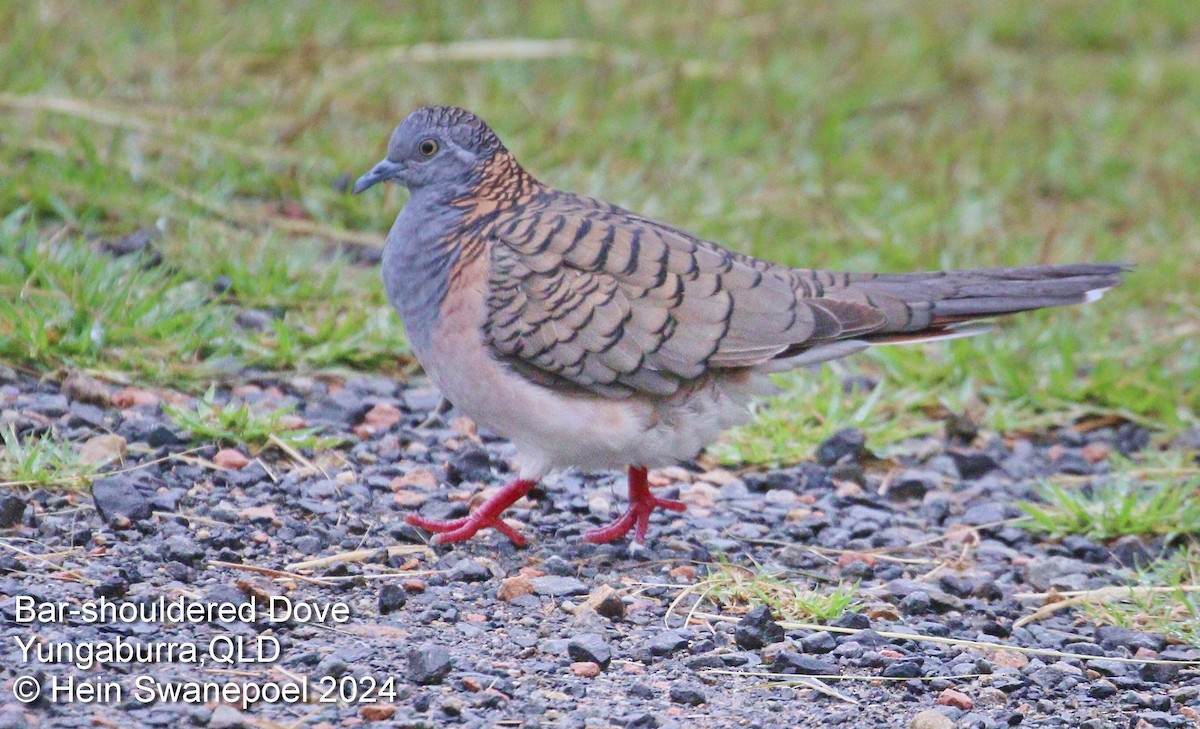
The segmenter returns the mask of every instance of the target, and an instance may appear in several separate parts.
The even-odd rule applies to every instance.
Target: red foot
[[[480,529],[495,528],[519,546],[526,545],[526,538],[515,529],[504,522],[501,518],[501,514],[536,485],[536,481],[526,480],[515,480],[502,488],[467,517],[446,521],[426,519],[417,514],[411,514],[406,517],[406,522],[437,534],[432,541],[442,544],[464,541],[474,536]]]
[[[585,540],[596,544],[607,543],[624,536],[636,525],[635,540],[644,544],[650,515],[657,507],[679,512],[686,511],[686,505],[680,501],[659,498],[651,494],[647,481],[647,469],[643,467],[630,467],[628,473],[630,507],[622,516],[608,525],[586,532],[584,536]]]

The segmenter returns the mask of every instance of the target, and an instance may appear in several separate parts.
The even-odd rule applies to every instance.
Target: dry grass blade
[[[10,570],[7,574],[21,576],[33,579],[77,583],[91,587],[100,584],[98,580],[89,578],[74,570],[66,571],[61,570],[48,573],[36,573],[20,570]]]
[[[923,547],[928,547],[953,538],[962,538],[960,534],[948,533],[900,546],[875,548],[863,550],[845,550],[814,546],[806,548],[811,552],[818,554],[843,554],[851,552],[870,556],[880,560],[909,564],[929,564],[937,560],[924,558],[911,558],[891,557],[891,553],[909,551]],[[972,528],[977,531],[991,529],[1014,524],[1024,521],[1027,517],[1016,517],[1008,519],[981,524]],[[755,545],[782,546],[793,546],[791,543],[779,540],[763,539],[748,540]]]
[[[314,464],[294,447],[280,438],[275,433],[271,433],[268,437],[269,442],[273,444],[277,447],[284,453],[304,467],[315,473],[320,473],[324,478],[329,478],[328,473],[322,468]]]
[[[1187,593],[1200,593],[1200,585],[1180,585],[1176,586],[1117,586],[1082,592],[1061,593],[1063,599],[1043,605],[1033,612],[1014,622],[1013,627],[1018,628],[1046,618],[1062,610],[1081,605],[1105,603],[1113,599],[1134,599],[1153,595]],[[1031,598],[1045,595],[1022,594],[1018,598]]]
[[[190,129],[176,129],[168,125],[155,123],[140,117],[130,108],[102,107],[83,99],[58,96],[34,95],[20,95],[0,93],[0,106],[16,110],[54,113],[79,119],[103,126],[134,131],[178,141],[201,145],[223,150],[259,163],[278,163],[282,160],[294,163],[304,162],[301,156],[280,148],[265,148],[242,145],[225,138],[200,133]]]
[[[11,544],[8,540],[0,540],[0,546],[18,554],[25,558],[36,560],[56,569],[61,565],[51,560],[56,557],[65,558],[77,550],[70,550],[44,554],[33,553]]]
[[[110,164],[119,168],[132,178],[146,181],[164,189],[222,222],[241,229],[254,229],[265,228],[290,235],[317,238],[336,245],[373,249],[381,249],[384,243],[383,235],[346,229],[307,220],[266,213],[256,209],[244,209],[223,203],[157,175],[146,169],[135,169],[127,159],[117,156],[105,160]],[[33,144],[26,140],[21,144],[32,151],[41,151],[65,158],[68,154],[67,149],[49,142]],[[94,121],[107,120],[111,112],[96,110],[94,116],[83,116]],[[0,106],[15,98],[19,99],[24,97],[10,97],[0,94]]]
[[[656,61],[629,50],[594,41],[572,38],[543,39],[523,38],[497,38],[405,45],[362,55],[339,69],[326,73],[323,79],[323,91],[327,94],[351,78],[358,77],[374,68],[401,64],[509,61],[537,61],[576,58],[632,66]],[[752,85],[761,83],[760,74],[735,65],[699,59],[681,59],[664,72],[653,74],[642,81],[652,89],[678,75],[686,78],[729,79]]]
[[[803,679],[797,682],[830,697],[835,698],[854,705],[858,705],[858,701],[842,694],[815,677],[808,677],[807,679]]]
[[[302,561],[290,564],[286,566],[288,570],[309,570],[336,564],[362,561],[378,554],[381,550],[377,548],[371,549],[361,549]],[[396,545],[386,548],[388,558],[403,555],[421,554],[429,549],[423,545]]]
[[[829,686],[817,676],[807,676],[802,678],[795,678],[788,681],[789,684],[799,684],[810,688],[822,694],[854,705],[859,705],[858,701],[836,690]]]
[[[593,57],[610,52],[602,43],[572,38],[546,39],[524,38],[466,40],[443,43],[423,43],[393,48],[372,59],[387,62],[428,62],[516,60],[541,60],[571,57]]]
[[[683,626],[689,625],[698,607],[707,598],[709,590],[703,588],[702,583],[695,583],[690,585],[678,586],[667,585],[670,587],[681,588],[678,595],[671,601],[663,617],[664,626],[670,629],[670,619],[676,614],[679,607],[689,594],[700,592],[700,596],[692,606],[684,618]]]
[[[229,524],[213,519],[179,512],[157,511],[152,511],[151,513],[154,517],[173,519],[177,518],[185,520],[191,523],[201,524],[212,527],[224,528]]]
[[[896,682],[913,680],[922,681],[929,681],[940,678],[963,680],[979,678],[985,674],[966,674],[950,676],[921,676],[913,678],[876,676],[872,675],[834,674],[810,675],[783,674],[755,671],[739,671],[728,669],[705,669],[702,673],[713,675],[723,675],[739,677],[752,677],[774,679],[767,685],[805,686],[823,694],[858,706],[858,701],[837,691],[825,683],[825,681],[849,681]]]
[[[945,676],[891,677],[861,674],[826,674],[808,675],[786,674],[758,671],[738,671],[730,669],[703,669],[702,673],[722,675],[772,678],[792,682],[799,678],[810,678],[828,681],[859,681],[902,682],[911,680],[922,681],[931,681],[939,679],[956,680],[968,680],[981,678],[989,674],[964,674]]]
[[[361,580],[365,581],[380,580],[429,576],[443,573],[443,570],[405,570],[401,568],[399,571],[361,574],[355,575],[339,575],[322,578],[331,581],[340,582]]]
[[[150,467],[171,460],[180,460],[186,462],[193,462],[210,467],[215,470],[219,468],[216,465],[201,459],[188,459],[186,455],[201,449],[193,448],[182,452],[171,454],[155,459],[134,465],[103,472],[66,476],[56,481],[56,485],[69,485],[132,472]],[[37,482],[26,480],[6,481],[0,482],[0,488],[36,486]]]
[[[1133,594],[1137,595],[1160,594],[1171,594],[1181,591],[1200,591],[1200,585],[1163,586],[1115,586],[1093,590],[1028,593],[1017,593],[1012,596],[1017,599],[1026,600],[1046,599],[1053,596],[1064,598],[1074,598],[1082,596],[1100,594],[1110,590],[1116,594]]]
[[[212,461],[201,457],[185,456],[180,455],[174,458],[186,464],[200,467],[210,471],[223,471],[228,470]]]
[[[829,555],[859,554],[871,557],[878,560],[902,564],[919,565],[931,564],[938,560],[927,558],[908,558],[891,556],[887,551],[894,551],[898,548],[881,548],[866,550],[852,550],[813,546],[804,546],[805,550],[830,562],[837,561],[829,559]],[[759,539],[753,539],[749,542],[757,545],[778,546],[796,546],[791,543],[781,540]],[[904,549],[915,548],[921,544],[907,545]],[[938,542],[945,537],[939,537]]]
[[[280,729],[301,729],[313,719],[320,712],[324,710],[323,705],[317,704],[293,722],[286,724],[274,724]],[[294,682],[299,683],[304,681],[298,674],[276,666],[274,669]]]
[[[600,43],[569,38],[552,39],[501,38],[497,39],[467,40],[442,43],[424,43],[395,47],[362,55],[340,68],[326,71],[323,81],[329,90],[344,83],[348,78],[360,75],[375,67],[399,64],[512,60],[544,60],[577,57],[592,58],[607,52]]]
[[[209,561],[209,567],[221,567],[235,570],[246,571],[281,579],[291,579],[325,587],[336,587],[335,583],[286,571],[252,565],[219,561]]]
[[[986,641],[975,641],[963,639],[888,631],[873,631],[878,635],[890,639],[964,646],[988,650],[1002,650],[1047,657],[1075,659],[1085,661],[1096,660],[1097,656],[1049,649],[1033,648]],[[786,621],[778,621],[781,626],[789,630],[825,631],[852,635],[864,632],[863,630],[821,624]],[[1120,663],[1191,666],[1200,666],[1200,660],[1177,660],[1163,659],[1107,657],[1103,659]],[[697,613],[696,618],[720,622],[740,622],[739,618],[708,613]],[[1078,636],[1080,642],[1086,641],[1083,636]]]
[[[27,488],[39,486],[39,482],[32,480],[17,480],[11,481],[0,482],[0,489],[5,488]],[[81,484],[88,480],[80,476],[69,476],[51,481],[48,485],[67,486]]]

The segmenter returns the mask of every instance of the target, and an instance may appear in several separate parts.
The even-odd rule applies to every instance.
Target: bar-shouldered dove
[[[877,344],[918,342],[972,335],[986,329],[977,320],[1016,312],[1091,301],[1120,282],[1123,264],[1058,265],[899,274],[844,273],[790,268],[731,251],[675,227],[598,200],[547,187],[524,170],[488,125],[468,110],[432,106],[412,112],[393,132],[386,157],[355,183],[355,194],[383,181],[397,181],[412,193],[389,232],[382,267],[389,300],[403,317],[414,354],[442,393],[484,428],[512,441],[518,452],[518,477],[465,518],[440,522],[410,514],[409,522],[437,533],[439,543],[466,540],[482,528],[495,528],[520,545],[526,540],[501,515],[550,471],[572,467],[591,470],[628,468],[629,506],[622,518],[585,534],[589,542],[609,542],[635,529],[636,540],[644,541],[649,516],[657,507],[684,512],[684,503],[657,497],[647,487],[647,469],[692,459],[723,430],[744,420],[750,399],[771,392],[768,374],[839,358]]]

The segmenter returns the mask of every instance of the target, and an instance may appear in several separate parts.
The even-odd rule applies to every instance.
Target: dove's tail
[[[904,274],[883,274],[864,276],[857,280],[852,276],[844,290],[865,296],[865,300],[887,317],[887,324],[865,339],[873,343],[905,343],[968,336],[988,330],[988,326],[980,326],[979,320],[1036,309],[1092,302],[1121,282],[1121,274],[1133,268],[1128,264],[1110,263],[1037,266]]]
[[[972,336],[989,331],[992,327],[985,320],[1019,312],[1091,302],[1121,282],[1121,275],[1133,267],[1127,263],[1036,266],[901,274],[833,274],[834,285],[825,287],[820,303],[844,320],[873,320],[856,331],[847,325],[836,341],[810,342],[783,352],[766,369],[777,371],[839,358],[873,345],[926,342]]]

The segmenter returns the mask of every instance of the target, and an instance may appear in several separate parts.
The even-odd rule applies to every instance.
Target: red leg
[[[526,544],[526,538],[502,520],[501,514],[536,485],[535,481],[518,479],[506,485],[468,516],[454,520],[442,521],[426,519],[417,514],[411,514],[406,517],[407,522],[418,527],[437,533],[433,541],[439,544],[452,543],[466,540],[475,535],[477,531],[487,528],[495,528],[519,546]]]
[[[658,498],[651,493],[647,481],[647,469],[643,467],[629,467],[628,480],[630,506],[622,516],[608,525],[585,532],[584,539],[597,544],[610,542],[623,536],[636,526],[635,541],[644,544],[650,515],[657,507],[679,512],[686,511],[686,505],[681,501]]]

